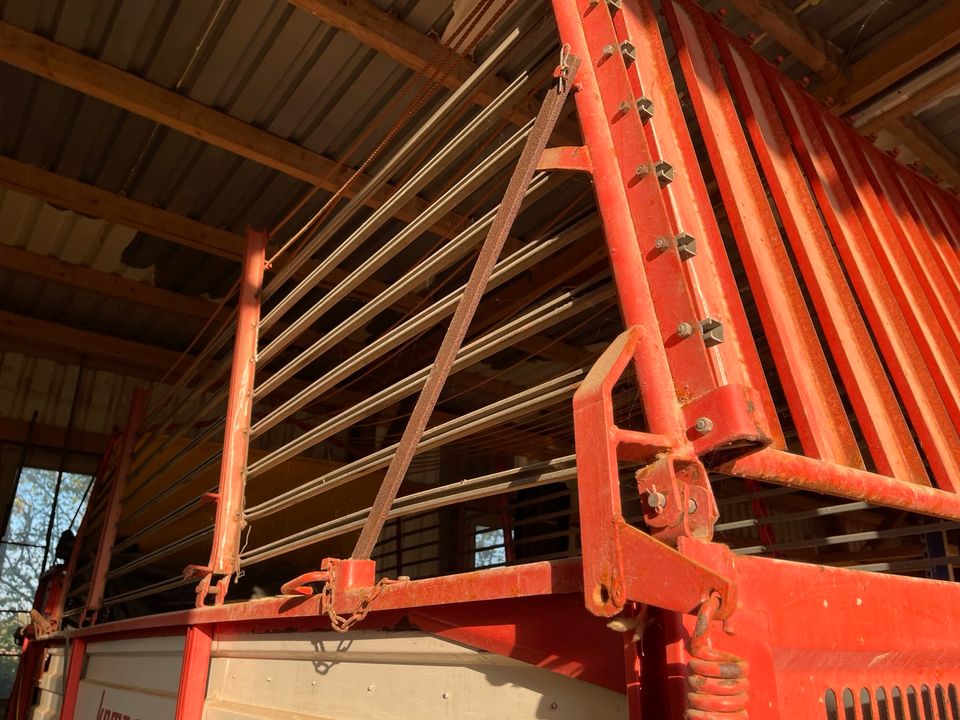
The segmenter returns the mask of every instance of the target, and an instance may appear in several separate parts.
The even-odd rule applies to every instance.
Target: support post
[[[69,655],[66,673],[64,677],[64,689],[60,715],[60,720],[73,720],[79,693],[79,684],[81,680],[87,641],[82,638],[76,638],[69,643]]]
[[[204,708],[209,671],[214,625],[192,625],[187,628],[180,678],[175,716],[175,720],[201,720]]]
[[[145,411],[148,391],[136,390],[133,397],[123,438],[120,457],[110,489],[105,518],[102,525],[100,541],[97,546],[97,552],[91,574],[91,580],[84,614],[84,618],[91,612],[95,613],[102,607],[107,575],[112,557],[112,551],[122,508],[122,500],[136,442]]]
[[[247,228],[246,237],[246,248],[240,286],[237,325],[229,389],[219,487],[216,497],[217,508],[210,560],[206,567],[189,566],[184,574],[201,574],[202,578],[197,590],[197,607],[204,606],[214,576],[221,576],[216,589],[217,605],[223,602],[229,580],[239,569],[240,538],[245,523],[243,519],[246,474],[260,315],[260,300],[265,267],[266,233]]]

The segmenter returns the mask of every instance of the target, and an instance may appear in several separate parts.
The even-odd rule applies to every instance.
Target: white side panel
[[[455,720],[496,718],[500,720],[581,720],[588,718],[611,720],[628,717],[625,696],[602,688],[494,654],[485,653],[418,632],[352,632],[348,635],[325,633],[220,636],[214,643],[205,720],[239,720],[243,718],[351,720]]]
[[[37,703],[33,708],[30,716],[32,720],[55,720],[59,718],[62,701],[63,684],[66,664],[65,659],[65,651],[63,647],[52,647],[47,652],[45,667],[39,682],[39,695]]]
[[[174,717],[184,645],[184,637],[159,637],[90,643],[87,647],[87,656],[83,678],[80,683],[76,716],[85,720],[131,720],[169,720]]]

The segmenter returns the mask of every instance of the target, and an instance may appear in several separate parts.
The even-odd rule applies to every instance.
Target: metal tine
[[[545,382],[440,424],[426,431],[417,447],[417,453],[435,448],[476,432],[495,424],[508,422],[512,419],[532,412],[572,395],[585,375],[586,370],[578,370]],[[298,487],[248,509],[244,516],[248,520],[254,520],[276,513],[341,485],[349,481],[387,467],[400,444],[396,443],[302,484]]]
[[[122,551],[135,544],[142,538],[160,529],[202,507],[196,498],[192,499],[139,530],[123,539],[123,541],[115,544],[113,550],[114,554]],[[215,492],[219,485],[214,485],[209,488],[207,492]]]
[[[120,594],[103,600],[102,606],[105,607],[123,602],[128,602],[137,599],[169,590],[186,585],[194,583],[194,579],[184,579],[181,575],[177,577],[152,584],[138,590]]]
[[[490,426],[500,424],[531,413],[572,396],[587,370],[579,370],[550,380],[535,387],[528,389],[437,426],[425,433],[418,447],[422,450],[432,449],[481,431]],[[249,519],[269,515],[387,465],[396,449],[392,446],[313,480],[297,489],[254,507],[245,517]],[[213,532],[211,525],[200,529],[170,544],[143,555],[111,571],[107,577],[115,578],[198,542]]]
[[[134,474],[175,439],[181,437],[218,404],[226,399],[228,387],[225,383],[215,395],[208,399],[201,408],[193,413],[193,420],[189,423],[182,423],[175,434],[163,436],[172,424],[185,413],[191,411],[209,390],[219,381],[225,379],[223,375],[230,369],[231,358],[228,356],[194,387],[188,399],[179,404],[173,412],[164,419],[164,424],[143,435],[134,454],[131,474]],[[150,444],[151,440],[163,437],[157,445]]]
[[[449,267],[469,252],[483,237],[498,209],[494,208],[424,262],[418,263],[378,295],[321,337],[308,348],[273,375],[268,376],[254,391],[255,401],[263,398],[295,373],[333,347],[338,342],[371,320],[378,314],[391,306],[397,298],[420,287],[433,275]],[[528,193],[528,199],[536,199],[553,185],[550,176],[544,175],[534,181]],[[583,232],[599,226],[596,220],[584,224]],[[527,244],[524,251],[536,249],[537,240]]]
[[[383,245],[307,311],[293,322],[258,354],[258,364],[269,361],[340,301],[355,287],[431,227],[437,218],[452,210],[466,195],[492,178],[520,150],[533,124],[532,120],[500,146],[438,199],[428,206],[421,215]],[[363,232],[357,243],[349,239],[336,251],[320,264],[335,267],[345,255],[358,247],[370,235]],[[268,328],[262,325],[262,331]]]
[[[573,291],[563,293],[535,307],[506,325],[495,329],[462,348],[454,367],[454,372],[469,366],[511,345],[517,341],[552,326],[612,297],[615,293],[610,285],[601,283],[599,289],[587,290],[596,283],[590,283]],[[361,404],[350,407],[248,467],[248,480],[311,447],[360,420],[418,391],[425,383],[430,370],[430,365],[380,391]]]
[[[184,388],[198,371],[207,357],[223,347],[233,336],[236,325],[236,308],[230,311],[228,319],[215,336],[202,350],[183,374],[178,379],[156,402],[147,415],[144,422],[159,425],[168,416],[158,419],[161,410],[167,407],[175,398],[177,393]],[[180,406],[179,404],[174,407],[173,413],[178,413]]]
[[[199,445],[203,441],[210,438],[223,428],[225,424],[225,409],[222,414],[218,415],[213,424],[192,438],[185,446],[175,453],[147,476],[139,481],[137,485],[128,491],[125,496],[125,500],[135,495],[141,487],[174,465],[183,455]],[[204,420],[206,413],[213,409],[226,399],[227,390],[223,389],[213,397],[195,417],[191,422],[182,426],[174,433],[161,440],[148,456],[141,461],[136,470],[140,470],[153,458],[159,455],[167,446],[183,437],[188,431]],[[135,473],[131,473],[131,478],[137,477]]]
[[[552,460],[519,467],[500,472],[465,480],[401,497],[396,500],[388,517],[392,519],[419,514],[462,502],[499,495],[537,486],[568,482],[576,478],[575,455],[570,455]],[[369,515],[370,507],[321,524],[264,546],[253,549],[241,556],[241,566],[249,566],[310,545],[360,529]]]
[[[159,493],[145,501],[135,509],[129,512],[120,522],[121,528],[144,511],[149,510],[152,504],[167,497],[174,491],[216,463],[222,457],[222,447],[197,464],[177,479],[170,483],[165,485]],[[190,502],[196,502],[195,498]]]
[[[251,428],[251,439],[254,439],[332,387],[336,383],[388,351],[436,324],[453,312],[464,291],[461,287],[408,319],[329,371],[264,417]],[[491,279],[491,289],[512,278],[541,259],[560,250],[585,232],[584,225],[579,225],[543,242],[534,241],[500,262]]]
[[[454,110],[473,95],[478,85],[495,67],[521,35],[520,29],[514,29],[464,83],[423,123],[407,141],[345,206],[323,230],[312,238],[291,261],[282,267],[263,290],[263,299],[268,299],[325,243],[354,216],[359,209],[365,206],[366,200],[385,185],[407,156],[423,145],[441,124],[447,121]],[[262,327],[269,327],[262,320]]]
[[[733,521],[717,524],[714,528],[714,532],[726,532],[741,529],[747,529],[763,525],[774,525],[802,520],[873,509],[877,507],[871,503],[860,501],[816,508],[809,510],[768,517],[756,517],[744,520]]]

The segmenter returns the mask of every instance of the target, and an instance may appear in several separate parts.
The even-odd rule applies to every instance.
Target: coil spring
[[[747,662],[734,654],[716,649],[712,646],[711,623],[720,605],[720,596],[713,592],[699,611],[694,632],[690,642],[688,667],[687,720],[748,720],[747,709],[749,684],[748,679],[749,666]]]

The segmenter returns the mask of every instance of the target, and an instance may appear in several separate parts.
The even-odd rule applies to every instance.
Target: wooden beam
[[[192,100],[123,71],[109,64],[86,56],[4,22],[0,22],[0,60],[174,129],[189,136],[249,159],[331,192],[339,190],[353,175],[355,170]],[[415,197],[396,216],[409,222],[426,208],[428,202]],[[454,231],[462,218],[449,214],[434,226],[435,231],[445,235]],[[370,207],[380,207],[397,189],[389,185],[367,200]],[[349,198],[369,180],[369,176],[361,174],[346,193]]]
[[[179,352],[75,328],[53,322],[28,317],[5,311],[0,311],[0,337],[5,348],[22,351],[29,354],[61,360],[66,356],[88,358],[87,367],[112,371],[148,380],[160,380],[181,356]]]
[[[121,276],[96,270],[84,265],[65,262],[54,257],[44,256],[19,248],[0,244],[0,267],[39,278],[60,285],[87,291],[100,295],[179,315],[207,319],[216,311],[217,304],[208,300],[162,289],[146,283],[130,280]]]
[[[99,456],[105,452],[110,436],[107,434],[75,429],[70,434],[69,451]],[[31,442],[32,448],[57,450],[61,449],[67,441],[67,433],[65,428],[48,424],[36,423],[34,427]],[[21,444],[26,441],[30,425],[29,421],[6,418],[0,418],[0,442]]]
[[[872,134],[889,127],[898,119],[934,104],[936,100],[960,87],[960,67],[909,95],[905,95],[898,103],[881,112],[863,124],[857,126],[858,131],[867,134]]]
[[[237,261],[242,257],[243,240],[240,236],[159,208],[154,207],[38,168],[0,155],[0,186],[8,188],[85,215],[98,218],[162,238],[180,245]]]
[[[224,230],[73,180],[0,155],[0,187],[5,187],[87,216],[95,217],[156,236],[177,244],[238,262],[242,261],[243,236]],[[368,299],[382,292],[387,286],[371,279],[361,284],[353,294]],[[420,299],[414,295],[399,299],[396,307],[405,311],[415,308]],[[348,274],[337,267],[328,275],[325,286],[339,282]]]
[[[291,4],[313,15],[325,23],[348,33],[361,42],[418,73],[433,79],[449,89],[456,89],[477,70],[477,65],[467,58],[403,22],[393,15],[380,9],[367,0],[290,0]],[[486,106],[508,86],[500,77],[490,75],[480,85],[472,100],[479,105]],[[539,103],[529,99],[520,103],[511,113],[511,119],[521,125],[539,112]]]
[[[842,53],[828,40],[817,31],[799,18],[796,13],[779,0],[731,0],[732,5],[811,69],[820,73],[825,79],[831,79],[837,76],[842,65]]]
[[[956,187],[960,187],[960,159],[918,119],[909,114],[890,123],[886,128],[925,164],[944,181]]]
[[[850,65],[849,72],[817,89],[816,94],[820,98],[832,97],[834,101],[834,111],[844,113],[883,91],[915,70],[948,51],[960,45],[960,2],[947,2],[928,16],[882,43],[863,58]]]

